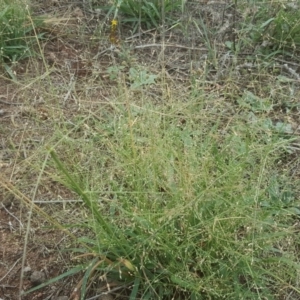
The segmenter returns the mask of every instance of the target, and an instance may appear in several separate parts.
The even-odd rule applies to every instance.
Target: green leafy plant
[[[295,50],[300,46],[300,13],[299,9],[295,10],[289,9],[285,9],[287,10],[281,9],[277,15],[274,19],[274,24],[270,34],[271,42],[276,48],[288,51]]]
[[[118,77],[121,71],[125,69],[125,67],[123,66],[110,66],[109,68],[108,66],[107,72],[109,75],[110,80],[116,80]]]
[[[239,99],[238,98],[238,102],[241,107],[249,109],[255,112],[264,112],[262,111],[268,112],[272,110],[274,108],[270,99],[263,99],[253,94],[252,92],[248,91],[244,91],[244,92],[243,96]]]
[[[157,77],[157,75],[151,74],[148,73],[147,70],[141,68],[137,68],[131,67],[128,72],[128,78],[130,82],[130,87],[133,89],[137,89],[147,85],[155,84],[155,81]],[[124,66],[112,66],[107,69],[107,73],[108,73],[111,80],[113,80],[117,79],[119,75],[125,68]]]
[[[152,1],[148,0],[124,0],[120,6],[120,12],[124,14],[123,23],[134,23],[136,26],[140,23],[147,28],[156,27],[156,28],[161,24],[162,18],[162,5],[164,5],[164,9],[166,13],[171,11],[179,7],[181,1],[177,1],[165,0],[166,1],[156,0]]]
[[[152,74],[148,74],[146,70],[139,70],[135,68],[130,68],[129,71],[129,79],[131,82],[131,87],[132,89],[136,89],[143,86],[148,85],[154,84],[157,77],[157,75]]]
[[[162,24],[163,20],[168,23],[174,23],[173,16],[169,13],[173,12],[177,13],[183,10],[184,4],[184,0],[115,0],[114,6],[105,8],[109,11],[109,14],[114,11],[114,19],[120,14],[122,17],[122,23],[127,23],[131,24],[133,33],[134,31],[135,33],[139,26],[149,29],[150,28],[158,28]]]
[[[218,299],[261,298],[272,299],[274,287],[279,290],[288,284],[295,285],[297,264],[281,247],[293,233],[291,218],[296,213],[279,205],[287,196],[279,193],[274,177],[280,183],[280,175],[273,172],[275,160],[279,157],[288,141],[279,139],[276,134],[270,141],[270,130],[262,128],[259,124],[233,117],[224,135],[217,134],[222,128],[222,118],[200,108],[198,102],[167,106],[142,106],[114,103],[115,112],[106,114],[106,120],[91,120],[93,128],[85,126],[87,119],[76,123],[76,132],[82,128],[90,138],[79,144],[78,139],[72,140],[72,131],[63,136],[70,136],[50,151],[53,160],[48,162],[53,169],[53,161],[60,172],[59,181],[78,194],[85,204],[85,218],[83,224],[73,224],[84,229],[85,234],[77,239],[77,247],[69,249],[81,259],[76,267],[55,279],[81,272],[82,278],[77,286],[80,299],[84,299],[92,282],[104,275],[126,289],[130,299]],[[74,158],[67,157],[62,164],[57,153],[66,148],[74,152]],[[297,206],[295,198],[288,196],[288,205],[293,208]],[[280,221],[273,216],[274,211],[280,215]],[[274,254],[275,249],[279,249],[280,257]],[[210,124],[206,122],[207,118],[214,121]],[[93,162],[87,170],[87,162]]]
[[[300,44],[300,9],[294,9],[289,6],[285,6],[278,3],[276,4],[260,3],[255,5],[255,14],[250,14],[245,18],[245,22],[240,24],[244,27],[239,29],[239,42],[238,40],[239,50],[249,46],[253,49],[265,55],[272,56],[280,54],[288,55],[292,56],[292,52],[297,51],[297,49]]]
[[[31,35],[34,27],[41,23],[41,21],[32,21],[29,10],[25,3],[21,1],[15,0],[7,1],[9,0],[0,0],[0,62],[13,62],[33,55],[33,46],[36,41],[36,38],[40,38],[42,36],[36,37]]]

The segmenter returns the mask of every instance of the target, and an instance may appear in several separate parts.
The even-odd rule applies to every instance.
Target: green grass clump
[[[107,10],[109,16],[113,11],[115,20],[117,16],[121,16],[121,20],[123,24],[130,24],[132,32],[136,32],[139,27],[148,28],[146,29],[158,28],[164,23],[174,23],[178,12],[182,12],[184,8],[184,1],[180,0],[163,0],[165,1],[157,0],[116,0],[112,6],[101,6],[100,5],[101,9]]]
[[[137,26],[139,24],[147,28],[158,28],[162,23],[164,17],[163,12],[166,13],[166,19],[170,21],[171,16],[170,15],[171,12],[175,12],[181,8],[183,4],[183,1],[177,0],[167,0],[163,1],[159,0],[152,1],[146,0],[125,0],[121,2],[119,10],[124,16],[123,23],[132,23]]]
[[[81,299],[84,299],[89,281],[103,275],[127,285],[131,299],[275,299],[277,293],[287,288],[300,292],[297,282],[298,259],[295,251],[297,247],[293,229],[294,219],[299,213],[292,187],[285,175],[274,167],[287,148],[289,139],[276,130],[265,129],[244,112],[227,120],[210,104],[201,98],[187,103],[173,103],[169,105],[138,105],[126,103],[113,103],[114,110],[97,112],[97,116],[72,121],[75,127],[69,131],[65,129],[59,134],[60,143],[50,152],[62,175],[58,177],[53,172],[55,178],[63,182],[83,199],[87,209],[83,223],[73,225],[86,229],[86,235],[77,239],[81,246],[71,250],[89,259],[64,275],[85,270],[81,287]],[[63,164],[59,158],[64,153]],[[209,110],[205,109],[206,104],[210,106]]]
[[[261,2],[252,6],[248,5],[239,7],[245,16],[245,23],[242,22],[243,29],[240,29],[239,34],[239,40],[240,48],[256,48],[257,51],[264,55],[271,57],[275,55],[279,55],[293,56],[297,50],[300,43],[300,22],[299,20],[300,14],[297,3],[292,3],[287,5],[279,2],[274,4],[266,2]]]
[[[33,46],[36,41],[36,37],[34,35],[30,35],[33,31],[34,25],[35,22],[31,19],[30,12],[28,6],[30,4],[22,0],[0,0],[0,63],[5,62],[12,62],[29,57],[33,55]]]
[[[294,9],[284,10],[282,9],[276,16],[274,20],[274,25],[272,29],[271,36],[273,42],[277,47],[279,49],[290,51],[296,50],[300,43],[300,14],[299,10],[292,10]]]

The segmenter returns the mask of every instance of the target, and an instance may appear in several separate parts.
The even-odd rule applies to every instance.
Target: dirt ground
[[[62,280],[55,284],[28,295],[20,296],[24,290],[25,291],[51,278],[58,276],[68,267],[70,260],[70,255],[59,250],[66,245],[67,239],[64,233],[59,230],[51,228],[44,218],[31,211],[30,207],[25,205],[20,199],[1,187],[0,194],[0,300],[35,299],[60,299],[56,297],[61,295],[69,297],[72,293],[75,284],[70,280],[65,282]],[[1,139],[0,154],[0,171],[2,184],[7,178],[11,178],[9,183],[13,186],[18,186],[18,181],[22,181],[27,171],[17,164],[24,159],[21,153],[6,145],[9,139],[13,142],[22,144],[22,140],[18,134],[14,135],[13,132],[24,129],[24,123],[28,121],[28,115],[22,113],[23,107],[16,105],[10,105],[0,102],[1,111],[5,111],[1,117],[1,129],[6,130],[0,134]],[[70,197],[70,193],[60,186],[55,187],[51,182],[48,189],[40,189],[38,196],[44,199],[55,197],[59,194],[63,195],[67,198]],[[30,193],[33,188],[28,186],[25,190]],[[32,137],[30,133],[23,135],[31,139]],[[29,176],[34,180],[34,170]],[[10,96],[15,94],[5,93]],[[56,189],[56,193],[50,191]],[[1,87],[5,86],[0,83]]]
[[[62,266],[67,258],[60,256],[58,252],[60,241],[63,237],[60,232],[53,230],[44,230],[39,228],[32,224],[29,240],[24,267],[24,277],[20,286],[22,261],[24,254],[24,235],[26,223],[23,223],[26,216],[26,210],[22,209],[18,205],[8,206],[3,205],[0,211],[1,226],[0,230],[1,248],[0,252],[1,258],[1,265],[0,274],[1,278],[0,291],[1,299],[19,299],[19,292],[27,290],[36,284],[41,283],[44,279],[56,277],[61,274]],[[51,299],[48,297],[53,297],[53,299],[61,293],[64,295],[69,295],[72,288],[69,283],[61,282],[55,286],[48,287],[26,296],[23,296],[22,299]]]
[[[67,278],[26,295],[22,293],[50,279],[58,276],[70,268],[72,262],[69,253],[61,252],[70,242],[62,231],[55,229],[41,216],[31,211],[30,206],[24,204],[16,195],[1,187],[0,192],[0,300],[44,300],[49,299],[56,300],[79,299],[76,287],[80,281],[80,275]],[[17,189],[21,188],[24,196],[32,198],[37,173],[26,164],[26,160],[43,142],[43,137],[46,137],[52,125],[49,119],[55,117],[55,109],[56,101],[55,97],[47,101],[43,98],[44,92],[29,82],[37,75],[45,73],[45,65],[43,61],[29,59],[18,63],[12,69],[18,75],[19,83],[13,83],[4,72],[0,74],[0,180],[8,180],[8,184]],[[60,82],[75,77],[83,82],[92,74],[91,62],[87,59],[97,54],[99,46],[87,49],[82,41],[77,41],[71,37],[73,30],[76,34],[88,17],[84,14],[82,9],[68,1],[50,1],[45,4],[33,0],[34,10],[37,15],[42,14],[56,15],[60,20],[41,30],[46,31],[48,39],[41,44],[47,67],[57,68],[51,75],[53,81]],[[49,181],[40,185],[36,194],[37,199],[74,199],[74,195],[65,188],[54,182]],[[100,295],[107,290],[107,284],[99,283],[97,288],[89,295],[95,299],[117,299],[117,295]],[[38,204],[51,215],[63,209],[66,214],[77,209],[76,205],[65,208],[59,202],[55,208],[47,208],[47,204]],[[67,117],[75,116],[78,105],[72,101],[60,111]],[[108,64],[104,61],[100,63],[102,69]],[[67,40],[64,30],[69,30]],[[39,133],[34,129],[39,125]],[[97,68],[98,76],[102,73]],[[80,86],[76,92],[80,94]],[[26,180],[27,184],[23,185]]]

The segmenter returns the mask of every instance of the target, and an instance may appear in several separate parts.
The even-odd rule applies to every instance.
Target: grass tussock
[[[25,98],[20,115],[26,118],[26,127],[17,117],[13,125],[23,129],[12,133],[10,149],[16,156],[11,177],[18,175],[21,193],[14,191],[13,195],[29,194],[29,184],[37,173],[33,198],[44,190],[56,187],[69,191],[78,200],[73,215],[52,207],[41,214],[57,216],[60,226],[49,218],[45,219],[73,238],[67,249],[76,260],[66,272],[26,292],[30,292],[78,273],[80,277],[73,294],[73,299],[86,299],[87,295],[94,296],[98,282],[107,278],[120,291],[121,299],[283,299],[300,296],[299,277],[299,173],[294,169],[299,166],[299,141],[295,124],[299,108],[297,100],[299,95],[298,74],[284,59],[292,59],[298,39],[298,17],[288,18],[290,12],[278,4],[272,8],[279,11],[276,17],[266,16],[266,3],[229,5],[230,11],[203,9],[203,18],[193,14],[194,2],[185,7],[180,1],[174,2],[182,14],[190,8],[190,18],[170,19],[163,14],[173,11],[173,6],[162,8],[159,2],[142,1],[136,12],[130,9],[135,2],[123,0],[105,10],[106,17],[113,17],[108,24],[107,32],[99,32],[99,24],[87,32],[101,34],[115,44],[94,54],[95,37],[85,36],[83,25],[85,9],[77,7],[63,36],[68,40],[68,30],[72,30],[72,39],[66,44],[63,39],[52,39],[51,34],[64,31],[54,26],[53,33],[48,29],[49,41],[41,41],[35,37],[42,58],[40,62],[31,56],[26,65],[32,67],[19,75],[18,94]],[[141,47],[132,42],[132,48],[120,44],[118,23],[134,26],[130,34],[159,25],[171,26],[153,45],[152,30]],[[230,35],[225,25],[217,30],[214,26],[219,23],[221,16],[235,22],[235,35]],[[194,46],[184,46],[191,36],[196,44],[206,47],[207,52],[196,53]],[[19,40],[2,34],[2,49],[15,49],[6,43]],[[23,58],[20,51],[17,56],[2,53],[2,62]],[[157,46],[164,38],[168,39],[166,50]],[[77,41],[87,40],[89,52]],[[34,136],[34,143],[22,145]],[[21,25],[22,31],[22,42],[27,33]],[[147,51],[152,47],[164,52]],[[289,33],[281,37],[283,27]],[[191,58],[190,64],[179,64]],[[178,36],[181,29],[183,34],[182,41]],[[164,35],[176,29],[176,34]],[[91,0],[89,9],[94,8]],[[138,51],[145,51],[140,57]]]
[[[50,150],[54,161],[49,161],[49,166],[56,166],[61,173],[58,179],[56,171],[50,172],[55,179],[63,182],[83,199],[87,209],[83,227],[89,232],[88,236],[77,239],[81,246],[73,251],[97,257],[81,266],[80,270],[88,266],[86,277],[105,274],[110,278],[134,286],[130,293],[130,298],[159,299],[241,298],[274,298],[274,293],[287,285],[296,286],[297,263],[294,250],[297,245],[297,241],[289,242],[295,233],[294,220],[297,211],[291,185],[284,174],[274,169],[290,142],[288,138],[282,138],[282,133],[263,129],[245,116],[237,115],[229,119],[213,111],[222,104],[212,105],[209,110],[204,107],[215,100],[199,97],[184,103],[177,101],[171,103],[154,105],[150,103],[140,106],[131,101],[110,103],[115,108],[96,118],[91,116],[77,123],[73,129],[61,132],[59,142]],[[86,287],[82,286],[83,295]]]

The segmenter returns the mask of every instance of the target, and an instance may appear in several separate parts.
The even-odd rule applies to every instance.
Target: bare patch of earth
[[[22,292],[28,290],[34,286],[44,282],[48,279],[56,277],[66,269],[69,259],[68,255],[60,252],[61,243],[64,243],[64,235],[58,230],[40,228],[43,226],[38,217],[34,215],[29,232],[27,247],[25,247],[25,233],[27,224],[28,210],[20,205],[15,204],[6,202],[7,206],[3,204],[3,199],[1,199],[0,218],[0,256],[1,260],[0,273],[0,295],[1,299],[10,300],[25,299],[23,300],[44,299],[54,298],[61,295],[70,295],[72,290],[72,281],[68,280],[61,280],[56,284],[49,286],[25,296],[20,297]],[[24,265],[22,266],[24,254],[25,256]]]

